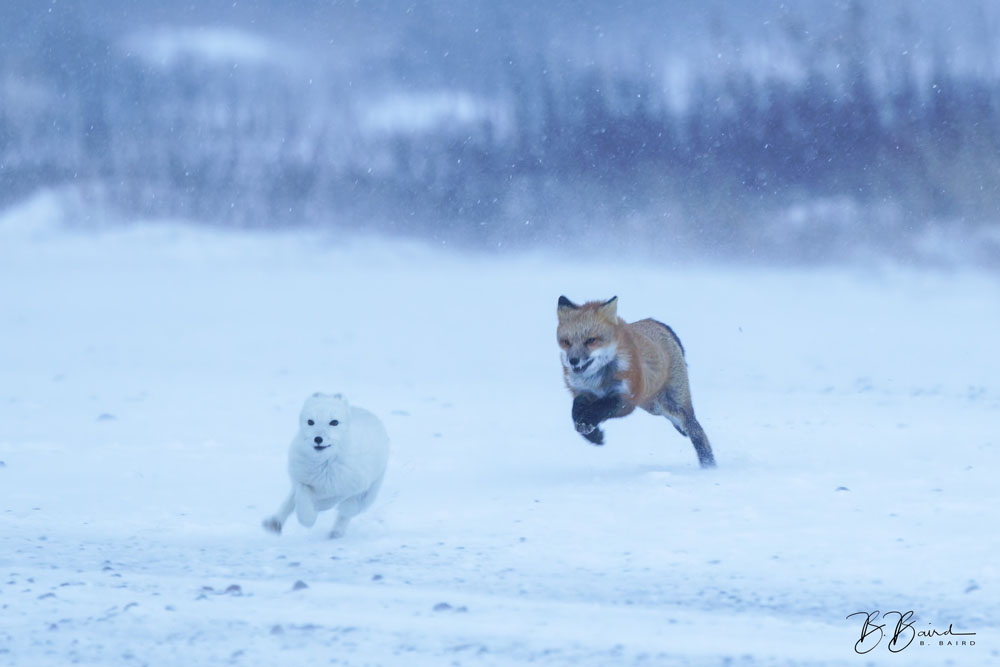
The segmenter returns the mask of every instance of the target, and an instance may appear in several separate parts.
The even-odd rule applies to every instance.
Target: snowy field
[[[573,262],[539,256],[474,258],[400,243],[342,242],[334,237],[230,235],[164,225],[77,235],[42,224],[54,214],[39,204],[0,216],[0,665],[344,665],[515,665],[1000,664],[1000,353],[1000,282],[997,275],[900,270],[772,270]],[[607,425],[607,446],[592,447],[573,431],[554,338],[558,295],[580,300],[618,295],[624,318],[658,317],[672,325],[686,344],[695,408],[714,446],[719,469],[701,471],[691,445],[663,419],[641,414]],[[285,456],[302,399],[315,390],[340,391],[384,418],[393,448],[382,496],[341,541],[326,540],[331,514],[310,531],[291,521],[280,538],[259,527],[286,494]],[[854,652],[862,621],[849,613],[913,609],[915,628],[976,632],[974,646],[911,645],[898,655],[887,651],[888,637],[863,657]]]

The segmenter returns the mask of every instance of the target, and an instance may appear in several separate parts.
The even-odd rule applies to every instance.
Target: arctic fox
[[[311,527],[316,522],[318,512],[337,507],[337,519],[329,536],[334,539],[343,536],[350,519],[371,505],[379,490],[387,464],[389,441],[385,430],[378,418],[367,410],[350,405],[340,394],[330,395],[316,393],[306,399],[299,417],[299,429],[290,446],[288,467],[292,486],[291,493],[274,515],[263,520],[264,529],[280,534],[283,524],[294,509],[301,525]]]
[[[715,461],[708,438],[695,416],[690,394],[684,351],[679,339],[670,327],[650,318],[627,324],[617,316],[617,296],[605,302],[596,301],[578,305],[561,295],[558,301],[557,314],[558,320],[557,333],[566,384],[574,396],[572,414],[576,430],[593,444],[603,445],[603,433],[599,426],[605,419],[628,416],[637,406],[652,414],[666,416],[683,436],[690,438],[702,467],[715,467]]]

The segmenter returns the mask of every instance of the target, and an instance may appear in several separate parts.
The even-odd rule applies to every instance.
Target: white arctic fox
[[[280,534],[283,524],[294,509],[301,524],[308,527],[314,525],[318,512],[337,507],[338,516],[329,537],[334,538],[343,536],[350,519],[371,505],[377,495],[387,465],[389,441],[385,430],[379,419],[367,410],[350,405],[340,394],[330,395],[316,393],[306,399],[299,417],[299,429],[289,448],[289,470],[292,486],[291,493],[274,515],[263,520],[264,529]]]

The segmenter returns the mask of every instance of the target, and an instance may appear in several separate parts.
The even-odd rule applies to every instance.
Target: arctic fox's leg
[[[349,522],[354,515],[346,515],[338,512],[338,517],[329,535],[329,539],[337,539],[343,537],[346,533],[346,529]]]
[[[337,509],[338,513],[338,517],[332,530],[328,536],[332,539],[340,538],[344,536],[348,524],[352,518],[369,507],[373,503],[381,485],[382,479],[380,476],[365,492],[346,499],[338,505]]]
[[[280,535],[283,524],[293,510],[295,505],[295,496],[293,491],[281,505],[275,514],[270,517],[266,518],[262,521],[262,526],[267,530]]]
[[[295,509],[299,522],[304,526],[309,527],[313,526],[317,518],[318,513],[314,502],[312,489],[302,484],[296,484],[293,492]]]

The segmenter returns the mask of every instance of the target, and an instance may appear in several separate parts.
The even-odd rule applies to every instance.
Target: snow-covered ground
[[[23,223],[24,209],[0,218],[0,665],[552,664],[987,664],[1000,661],[1000,487],[995,480],[1000,459],[1000,280],[997,275],[886,270],[775,270],[636,265],[623,258],[574,262],[537,257],[471,257],[399,243],[353,242],[327,237],[230,235],[168,225],[81,235]],[[715,471],[699,470],[693,449],[665,420],[638,414],[607,426],[607,446],[592,447],[573,431],[555,343],[555,306],[560,293],[577,300],[618,296],[625,318],[658,317],[675,327],[687,349],[695,405],[720,462]],[[302,399],[315,390],[339,391],[383,417],[393,440],[389,471],[379,500],[339,542],[325,539],[332,515],[310,531],[290,522],[281,538],[260,529],[286,491],[285,455]],[[849,613],[877,610],[915,610],[915,628],[976,632],[974,647],[912,646],[893,656],[885,640],[863,658],[854,653],[862,622]]]

